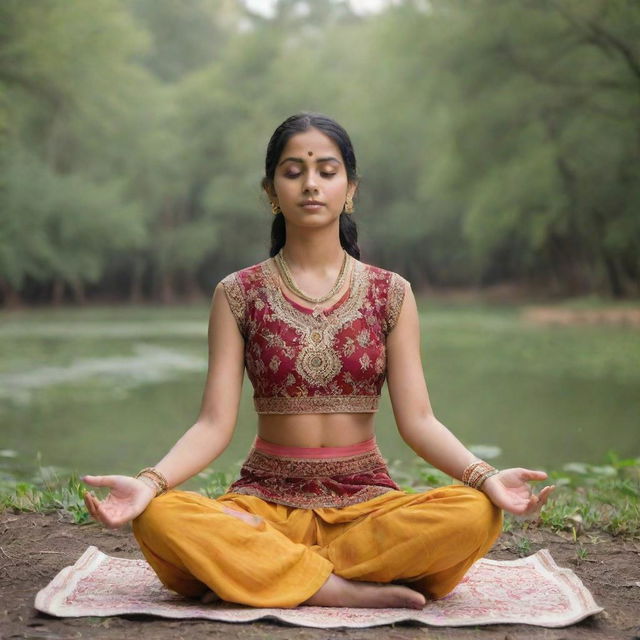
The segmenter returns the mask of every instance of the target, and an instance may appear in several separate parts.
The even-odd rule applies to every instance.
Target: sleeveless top
[[[408,282],[398,274],[354,260],[349,288],[341,298],[330,308],[311,310],[288,298],[280,288],[275,260],[269,259],[228,275],[221,281],[234,317],[245,342],[245,366],[254,390],[254,405],[258,414],[286,414],[368,412],[377,412],[382,387],[386,376],[386,337],[396,324]]]

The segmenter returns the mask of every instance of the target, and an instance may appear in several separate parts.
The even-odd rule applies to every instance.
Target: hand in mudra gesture
[[[97,521],[110,528],[116,528],[133,520],[145,510],[149,503],[155,496],[154,490],[143,482],[132,477],[120,475],[109,475],[107,476],[85,476],[81,479],[87,484],[94,487],[108,487],[110,491],[106,498],[100,500],[92,493],[88,492],[84,493],[84,502],[91,516]]]
[[[544,487],[537,495],[531,489],[528,481],[537,481],[546,479],[548,475],[544,472],[520,468],[512,468],[501,471],[497,474],[488,478],[482,485],[482,489],[495,505],[506,511],[519,516],[532,515],[541,509],[554,489],[553,485]]]

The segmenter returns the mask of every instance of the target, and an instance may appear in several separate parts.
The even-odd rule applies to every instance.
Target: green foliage
[[[234,476],[231,472],[208,469],[198,474],[198,476],[201,484],[199,491],[209,498],[216,498],[224,494],[234,479]]]
[[[566,464],[563,470],[550,473],[550,479],[558,488],[550,500],[549,506],[541,512],[540,519],[542,524],[557,530],[566,529],[574,532],[574,536],[578,536],[583,530],[602,529],[614,535],[623,535],[636,536],[640,535],[640,458],[628,459],[619,459],[615,452],[609,452],[607,464],[601,465],[589,465],[581,463]]]
[[[100,0],[87,6],[59,0],[26,3],[8,0],[0,5],[0,284],[4,293],[27,291],[29,283],[63,283],[79,296],[84,286],[94,282],[101,291],[133,295],[145,280],[152,296],[169,300],[177,289],[192,290],[266,254],[269,214],[259,187],[265,143],[278,121],[299,110],[325,111],[345,124],[354,139],[363,178],[357,205],[366,260],[399,270],[416,284],[480,284],[523,279],[543,281],[561,291],[632,296],[640,293],[640,207],[638,92],[640,81],[640,4],[627,0],[566,0],[523,3],[518,0],[398,2],[368,16],[355,15],[346,2],[279,0],[270,19],[251,13],[241,0],[190,0],[180,3],[145,0]]]
[[[517,537],[515,544],[515,549],[520,557],[525,557],[531,555],[531,541],[526,537]]]
[[[545,484],[555,484],[556,489],[536,520],[524,519],[505,513],[504,531],[513,531],[537,525],[557,531],[568,531],[576,542],[584,532],[602,530],[611,534],[633,537],[640,537],[640,458],[621,459],[613,452],[609,452],[606,465],[592,465],[581,463],[569,463],[562,470],[551,472]],[[404,490],[419,491],[451,484],[453,480],[444,473],[430,466],[420,459],[416,459],[411,467],[407,468],[396,462],[389,465],[391,474]],[[528,556],[528,540],[522,537],[518,544],[525,545],[517,551]]]
[[[549,473],[549,481],[558,487],[535,521],[505,514],[504,531],[519,532],[515,544],[518,555],[525,556],[530,554],[530,541],[522,532],[532,527],[539,526],[553,530],[569,532],[575,542],[590,532],[604,531],[613,535],[635,538],[640,537],[640,459],[620,459],[611,451],[605,465],[567,464],[563,470]],[[61,511],[68,514],[74,523],[82,524],[90,520],[82,499],[86,488],[76,475],[66,476],[57,473],[54,469],[41,466],[36,477],[29,481],[17,480],[8,475],[0,478],[0,510],[7,509],[42,512]],[[396,462],[389,465],[392,477],[408,492],[417,492],[452,484],[451,477],[416,458],[413,466],[407,468]],[[215,498],[225,493],[235,477],[235,472],[208,469],[198,474],[199,491],[208,497]],[[576,552],[578,559],[586,559],[587,552],[580,544]]]
[[[29,512],[44,512],[59,511],[68,514],[74,524],[83,524],[89,521],[90,516],[84,504],[83,496],[86,489],[75,474],[67,477],[59,477],[55,470],[47,467],[41,467],[38,476],[31,482],[19,481],[8,478],[0,479],[0,511],[6,509]]]
[[[134,247],[142,242],[143,236],[139,210],[134,203],[125,201],[122,196],[123,186],[114,179],[109,183],[98,183],[79,173],[64,175],[57,174],[35,157],[18,150],[4,154],[0,161],[4,188],[0,190],[0,208],[7,223],[0,228],[0,272],[14,287],[19,288],[26,277],[55,277],[71,283],[81,281],[88,283],[96,282],[102,275],[107,259],[111,252]]]

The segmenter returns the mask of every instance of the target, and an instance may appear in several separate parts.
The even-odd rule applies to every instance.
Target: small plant
[[[576,550],[576,554],[577,558],[579,561],[583,561],[587,559],[589,553],[587,549],[581,545],[579,545]]]
[[[514,528],[514,521],[513,517],[509,514],[508,513],[504,515],[503,524],[503,532],[511,532]]]
[[[515,549],[517,553],[520,557],[524,557],[530,555],[531,551],[531,543],[528,537],[520,537],[515,543]]]
[[[210,498],[215,498],[224,494],[233,480],[233,474],[229,472],[208,470],[206,470],[198,474],[198,477],[205,482],[200,487],[200,492]]]
[[[75,474],[67,478],[61,478],[50,468],[41,467],[35,482],[7,481],[3,482],[2,490],[3,494],[0,498],[0,508],[8,508],[20,511],[39,512],[45,512],[60,510],[70,515],[74,523],[81,524],[88,522],[89,515],[84,504],[83,495],[86,489]]]

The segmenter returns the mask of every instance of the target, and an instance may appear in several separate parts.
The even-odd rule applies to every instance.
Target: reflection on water
[[[84,473],[131,473],[156,462],[197,418],[206,371],[206,307],[170,310],[66,310],[64,315],[25,314],[19,321],[0,313],[0,469],[33,469],[39,451],[44,464]],[[534,466],[553,469],[573,461],[600,463],[610,448],[627,458],[640,454],[639,404],[640,348],[637,331],[620,328],[535,328],[521,323],[516,309],[438,308],[431,304],[422,313],[423,366],[436,415],[467,445],[482,445],[474,451],[499,466]],[[245,380],[236,432],[229,447],[213,467],[227,469],[242,460],[255,434],[256,417],[252,405],[250,384]],[[409,462],[415,457],[397,433],[389,399],[385,391],[376,420],[378,441],[387,459]]]
[[[201,337],[206,335],[206,327],[200,322],[158,322],[154,323],[144,322],[78,322],[74,323],[43,323],[9,324],[0,327],[0,339],[19,338],[61,338],[72,339],[82,337],[96,337],[101,339],[118,338],[138,338],[147,339],[155,337]]]
[[[95,378],[105,385],[116,385],[121,388],[129,388],[145,384],[156,383],[179,378],[186,372],[201,371],[206,369],[207,363],[205,359],[165,348],[143,344],[133,344],[133,355],[78,359],[65,366],[35,366],[25,371],[0,373],[0,399],[9,399],[23,404],[31,399],[33,391],[47,387],[77,382],[82,383],[91,378]]]

